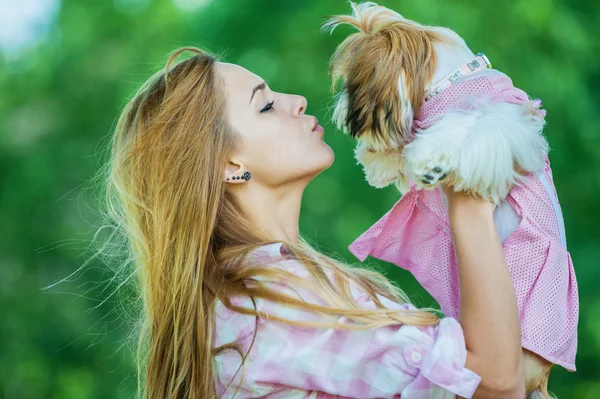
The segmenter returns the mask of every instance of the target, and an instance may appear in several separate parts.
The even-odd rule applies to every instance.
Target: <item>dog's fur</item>
[[[428,189],[435,188],[440,177],[447,174],[449,185],[460,191],[472,192],[497,204],[505,198],[510,188],[519,183],[523,175],[543,168],[549,144],[541,133],[545,122],[543,117],[535,111],[534,100],[525,106],[505,103],[487,104],[482,102],[475,111],[448,113],[434,125],[424,130],[413,132],[413,119],[424,101],[424,93],[428,87],[472,59],[474,55],[460,36],[446,28],[420,25],[387,8],[368,3],[352,4],[354,15],[333,17],[323,26],[332,30],[340,24],[349,24],[360,30],[345,39],[338,47],[331,59],[330,70],[334,87],[342,80],[343,88],[337,96],[332,118],[338,126],[359,141],[356,150],[356,157],[363,166],[369,183],[376,187],[383,187],[395,182],[401,192],[406,192],[408,180],[412,180],[421,188]],[[429,185],[422,182],[425,175],[435,176]],[[475,75],[500,73],[491,69],[479,72]],[[470,79],[473,75],[461,79]]]
[[[331,59],[330,69],[334,90],[340,81],[343,87],[336,98],[333,119],[338,126],[358,141],[355,152],[356,158],[363,166],[369,184],[380,188],[394,183],[403,194],[409,189],[408,182],[412,180],[419,188],[434,189],[444,177],[455,190],[474,193],[499,205],[495,221],[503,240],[516,228],[515,214],[505,200],[510,189],[521,181],[521,177],[544,167],[548,144],[542,133],[545,122],[533,100],[523,105],[481,102],[471,111],[446,113],[440,120],[423,130],[413,130],[413,121],[424,101],[426,90],[452,72],[475,57],[462,38],[450,29],[418,24],[389,9],[369,2],[358,5],[351,2],[353,15],[332,17],[323,27],[332,31],[339,25],[348,24],[358,29],[339,45]],[[529,398],[550,398],[546,388],[552,364],[524,349],[526,385]],[[484,74],[499,74],[497,70],[487,69],[461,79],[467,79]]]

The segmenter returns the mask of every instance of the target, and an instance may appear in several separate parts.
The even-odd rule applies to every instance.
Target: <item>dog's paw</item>
[[[426,189],[432,189],[438,186],[440,182],[446,179],[452,184],[457,171],[458,165],[456,154],[458,149],[458,142],[449,142],[444,135],[448,132],[436,132],[424,131],[419,133],[414,140],[403,148],[403,152],[406,162],[406,168],[409,179],[413,180],[416,187]]]
[[[428,170],[425,169],[419,173],[415,174],[416,181],[426,186],[430,187],[435,185],[446,178],[450,172],[450,171],[441,166],[437,165],[432,168]]]
[[[422,188],[435,188],[440,182],[444,180],[454,171],[454,167],[450,164],[444,156],[420,156],[420,153],[416,151],[409,151],[407,158],[407,168],[409,171],[409,175],[417,187]]]

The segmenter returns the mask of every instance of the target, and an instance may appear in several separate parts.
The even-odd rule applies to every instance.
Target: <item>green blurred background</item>
[[[240,64],[268,80],[273,90],[304,95],[308,100],[308,112],[326,122],[331,101],[328,60],[336,45],[351,31],[341,27],[331,36],[318,30],[325,15],[350,12],[348,2],[340,0],[61,0],[0,0],[0,342],[0,397],[14,399],[43,398],[132,398],[135,390],[134,362],[123,341],[131,326],[122,311],[123,302],[108,296],[118,285],[109,264],[93,259],[82,270],[56,286],[42,290],[76,271],[93,254],[92,235],[98,222],[98,189],[88,183],[105,159],[103,151],[122,105],[148,76],[165,62],[167,54],[179,46],[193,45],[226,55],[226,61]],[[459,33],[475,52],[484,50],[496,67],[512,77],[515,85],[544,100],[554,177],[564,214],[569,247],[578,278],[581,304],[577,372],[571,374],[556,366],[549,386],[561,398],[600,398],[600,232],[600,113],[600,3],[596,0],[480,0],[399,0],[379,2],[423,23],[450,27]],[[303,206],[301,228],[304,235],[322,248],[354,261],[346,246],[390,208],[400,196],[394,189],[377,190],[367,185],[352,155],[353,142],[327,123],[326,140],[336,152],[336,162],[309,186]],[[433,305],[433,301],[406,271],[372,261],[398,283],[421,306]]]

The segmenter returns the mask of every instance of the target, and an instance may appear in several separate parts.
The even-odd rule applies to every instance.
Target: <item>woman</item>
[[[163,71],[152,76],[125,107],[114,134],[108,190],[109,208],[129,241],[144,309],[139,344],[140,393],[149,398],[267,397],[272,398],[371,398],[524,397],[519,324],[515,295],[492,218],[492,204],[446,190],[450,199],[450,218],[460,266],[461,288],[461,322],[413,307],[404,294],[376,273],[352,269],[314,250],[300,239],[298,226],[301,197],[307,184],[335,160],[315,117],[306,115],[306,98],[272,91],[261,78],[238,66],[219,62],[216,58],[194,47],[175,50]],[[176,63],[176,58],[186,50],[193,55]]]

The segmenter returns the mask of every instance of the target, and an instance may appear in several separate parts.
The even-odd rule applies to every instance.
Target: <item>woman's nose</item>
[[[297,97],[295,103],[294,101],[293,115],[296,116],[300,116],[304,114],[307,106],[307,101],[305,97],[301,96],[295,96]]]

